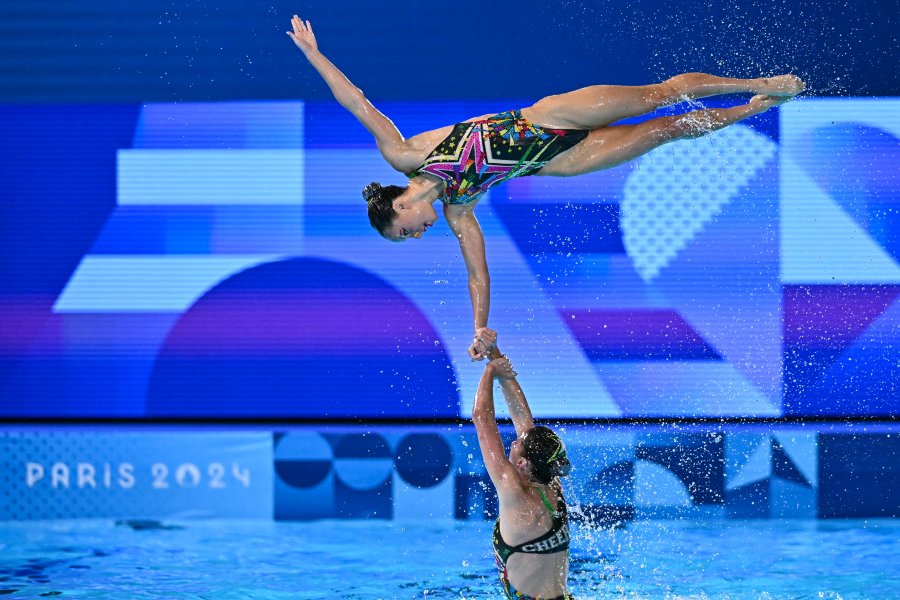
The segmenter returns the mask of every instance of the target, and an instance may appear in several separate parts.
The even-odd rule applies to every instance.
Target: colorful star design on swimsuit
[[[506,139],[512,144],[518,143],[531,140],[535,138],[542,140],[549,139],[551,135],[541,130],[526,120],[518,117],[510,122],[501,122],[492,129],[492,133]]]
[[[474,202],[492,187],[514,177],[526,175],[542,167],[558,153],[564,151],[582,139],[587,133],[579,131],[547,129],[532,124],[521,116],[520,110],[502,113],[481,121],[457,124],[449,136],[429,155],[424,164],[410,176],[427,173],[446,181],[444,202],[448,204],[468,204]],[[554,145],[555,141],[568,137],[564,143]]]

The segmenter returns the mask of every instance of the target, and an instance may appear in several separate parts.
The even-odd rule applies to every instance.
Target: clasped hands
[[[489,357],[489,353],[496,348],[497,336],[497,332],[487,327],[476,328],[473,340],[468,350],[468,354],[473,361],[477,360],[479,361]]]
[[[469,354],[472,360],[482,360],[486,358],[490,359],[484,368],[491,372],[492,377],[502,380],[511,380],[516,378],[517,374],[506,355],[502,355],[497,348],[497,332],[486,327],[476,329],[473,341],[469,349]]]

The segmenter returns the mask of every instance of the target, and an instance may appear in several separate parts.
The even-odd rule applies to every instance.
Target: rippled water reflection
[[[453,522],[321,521],[306,523],[227,521],[167,521],[161,529],[151,522],[126,524],[100,520],[0,524],[0,594],[12,597],[132,598],[500,598],[490,547],[491,522]],[[579,598],[900,598],[900,577],[893,573],[900,562],[900,521],[759,521],[639,521],[617,530],[592,530],[583,526],[574,528],[570,586]]]

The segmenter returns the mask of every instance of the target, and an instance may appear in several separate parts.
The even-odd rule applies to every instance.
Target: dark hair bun
[[[383,187],[380,183],[376,182],[372,182],[364,188],[362,194],[365,200],[369,202],[376,196]]]

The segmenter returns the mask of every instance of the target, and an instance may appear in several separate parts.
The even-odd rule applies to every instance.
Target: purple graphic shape
[[[785,286],[783,290],[784,339],[785,349],[796,347],[808,349],[842,349],[847,347],[887,309],[900,294],[900,286],[856,285],[825,286],[821,285],[804,285],[800,286]]]
[[[458,415],[458,395],[453,368],[430,321],[407,297],[374,275],[342,263],[304,257],[250,268],[213,288],[182,316],[161,348],[148,388],[147,415],[154,416],[237,418],[244,417],[348,418],[407,417],[450,417]]]
[[[677,312],[670,310],[617,310],[592,309],[575,311],[561,311],[562,317],[591,360],[667,360],[676,359],[721,360],[721,358]]]
[[[856,285],[835,286],[786,286],[784,290],[784,383],[784,413],[798,415],[887,414],[892,413],[898,378],[900,374],[897,338],[897,324],[900,312],[895,302],[900,292],[900,286]]]

